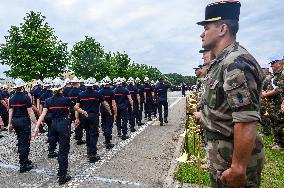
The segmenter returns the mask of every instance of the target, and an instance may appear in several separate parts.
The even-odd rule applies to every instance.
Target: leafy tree
[[[76,76],[79,76],[85,78],[91,77],[95,77],[97,79],[102,79],[104,75],[108,74],[109,73],[108,68],[108,61],[105,60],[105,55],[103,47],[101,44],[91,37],[86,36],[85,39],[76,43],[71,51],[71,68],[74,72]]]
[[[165,76],[171,79],[173,84],[180,85],[180,84],[185,83],[187,85],[192,85],[196,84],[196,77],[194,76],[183,76],[177,73],[171,73],[169,74],[165,74]]]
[[[49,26],[47,22],[45,22],[46,17],[37,12],[30,11],[24,19],[24,23],[21,23],[19,27],[15,26],[11,26],[8,36],[5,36],[6,42],[5,44],[1,44],[0,49],[0,63],[3,64],[9,65],[11,69],[5,72],[6,76],[14,78],[19,77],[27,81],[34,79],[42,79],[45,77],[55,77],[63,73],[68,63],[68,59],[67,44],[62,42],[54,33],[54,29]]]

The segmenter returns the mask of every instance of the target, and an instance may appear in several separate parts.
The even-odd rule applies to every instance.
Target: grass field
[[[272,150],[270,146],[273,142],[273,136],[264,136],[266,157],[266,163],[263,171],[262,178],[261,187],[264,188],[284,188],[284,150]],[[204,185],[209,186],[210,182],[208,174],[206,171],[202,170],[199,174],[197,166],[189,163],[180,163],[179,166],[178,170],[175,175],[176,179],[181,182],[186,183],[198,184],[200,181],[201,185]],[[193,138],[189,137],[189,148],[191,153],[193,149],[192,144],[192,139]],[[201,156],[204,156],[204,149],[201,149]],[[199,176],[200,178],[197,177]]]

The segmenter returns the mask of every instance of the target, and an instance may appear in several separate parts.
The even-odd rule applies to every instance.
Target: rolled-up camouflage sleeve
[[[278,91],[283,97],[284,89],[284,75],[282,71],[279,76],[279,77],[275,83],[275,90]]]
[[[251,122],[260,120],[260,99],[261,85],[259,75],[259,70],[258,70],[244,58],[238,58],[226,68],[224,74],[224,83],[223,87],[225,92],[227,96],[227,101],[233,111],[232,115],[234,123],[241,122]]]

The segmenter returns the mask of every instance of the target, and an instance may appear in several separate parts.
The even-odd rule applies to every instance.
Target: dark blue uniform
[[[117,106],[117,116],[116,123],[117,127],[118,135],[121,135],[121,130],[122,132],[122,133],[125,137],[127,134],[127,128],[128,116],[127,118],[128,112],[128,99],[127,95],[130,95],[129,91],[122,86],[117,86],[117,87],[114,91],[115,95],[115,99]]]
[[[30,99],[25,93],[21,92],[16,92],[9,101],[9,108],[13,108],[12,121],[12,125],[17,135],[18,141],[19,162],[21,166],[24,166],[29,164],[30,162],[28,157],[29,155],[30,149],[31,129],[31,122],[27,109],[32,107],[32,104]]]
[[[101,104],[104,100],[103,96],[98,92],[89,87],[87,87],[86,91],[83,92],[78,96],[77,103],[79,103],[81,108],[86,111],[88,112],[88,117],[86,117],[80,114],[79,119],[80,117],[80,121],[81,127],[82,127],[86,129],[86,134],[87,152],[90,157],[95,156],[96,156],[97,152],[97,145],[99,134],[99,122],[100,106]]]
[[[70,108],[74,108],[75,104],[70,99],[65,97],[60,94],[57,94],[52,97],[46,100],[44,107],[48,109],[48,110],[51,114],[51,119],[50,138],[49,142],[51,143],[51,146],[56,146],[57,141],[59,144],[59,149],[58,158],[59,168],[58,175],[61,176],[65,175],[67,173],[68,165],[68,156],[70,148],[70,143],[71,125],[71,121],[69,117],[69,110]]]
[[[1,103],[0,104],[0,115],[2,119],[4,126],[5,127],[9,126],[8,125],[8,120],[9,116],[7,108]],[[0,101],[4,100],[6,103],[5,99],[9,100],[8,99],[9,97],[9,93],[5,91],[1,91],[0,94]]]
[[[135,131],[134,126],[135,128],[135,119],[139,120],[138,105],[138,100],[137,96],[138,92],[137,87],[131,84],[130,83],[127,87],[127,90],[128,88],[130,94],[133,101],[133,111],[131,110],[131,106],[129,103],[128,107],[129,119],[130,127],[132,131]]]
[[[152,111],[155,119],[156,117],[157,119],[157,114],[158,106],[157,101],[154,101],[153,99],[153,106],[152,107],[153,111]],[[156,85],[152,85],[154,91],[155,91]]]
[[[70,90],[68,94],[68,98],[72,100],[72,102],[76,104],[77,103],[77,99],[79,95],[81,92],[80,88],[75,88],[75,87],[71,89]],[[81,125],[78,125],[75,129],[75,137],[74,137],[77,141],[82,142],[83,131],[83,127],[82,129]],[[71,121],[74,121],[75,119],[75,113],[73,109],[71,109],[71,116],[70,114]]]
[[[71,86],[69,87],[65,87],[63,91],[63,95],[64,97],[68,97],[69,92],[71,91],[72,87]]]
[[[39,99],[41,95],[41,93],[43,89],[41,87],[37,86],[38,87],[34,87],[30,93],[31,93],[31,94],[34,98],[35,106],[38,98]]]
[[[144,93],[144,86],[141,84],[136,84],[137,89],[140,97],[140,103],[139,116],[139,120],[142,121],[142,116],[143,110],[145,107],[145,105],[144,100],[145,102]],[[146,114],[145,112],[145,116],[146,118]]]
[[[161,122],[163,122],[162,113],[162,105],[164,108],[164,117],[167,122],[168,112],[168,105],[167,96],[167,92],[170,87],[170,85],[164,84],[163,83],[159,83],[156,87],[155,90],[157,101],[158,106],[159,120]]]
[[[104,132],[105,140],[106,144],[108,144],[111,142],[112,138],[113,119],[113,115],[114,113],[112,109],[112,101],[115,100],[115,95],[113,91],[110,87],[103,87],[99,92],[105,99],[109,105],[112,111],[112,115],[111,116],[107,110],[106,110],[104,106],[101,106],[101,110],[100,108],[101,114],[101,120],[102,128]]]
[[[147,116],[150,121],[151,119],[151,115],[153,111],[153,102],[154,104],[153,99],[152,92],[154,91],[153,87],[150,84],[146,83],[144,85],[144,91],[146,94],[146,105],[145,103],[146,118]]]
[[[48,149],[49,153],[51,153],[55,151],[56,147],[56,142],[51,142],[49,141],[50,139],[50,132],[52,120],[51,116],[51,112],[49,111],[48,111],[44,119],[44,121],[48,127],[48,136],[47,134],[48,138],[49,148]],[[52,97],[53,95],[53,94],[52,90],[48,90],[43,94],[41,95],[39,99],[40,101],[40,105],[42,105],[44,107],[46,100]]]

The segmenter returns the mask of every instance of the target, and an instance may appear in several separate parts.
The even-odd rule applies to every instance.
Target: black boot
[[[118,137],[121,137],[121,131],[118,131]]]
[[[167,117],[165,117],[164,120],[165,123],[168,123]]]
[[[59,185],[62,185],[71,180],[71,176],[68,174],[67,173],[63,174],[58,173],[59,180],[58,181]]]
[[[115,145],[110,142],[109,142],[105,144],[107,150],[108,149],[112,149],[114,146]]]
[[[86,143],[86,142],[81,139],[77,141],[77,145],[82,145]]]
[[[131,127],[130,131],[133,132],[135,132],[137,130],[133,127]]]
[[[19,172],[22,173],[27,172],[34,168],[33,163],[32,165],[31,161],[29,161],[25,164],[20,166],[20,168]]]
[[[92,163],[94,163],[100,160],[101,159],[100,156],[96,155],[91,155],[89,158],[89,162]]]
[[[163,126],[163,121],[160,121],[160,126]]]
[[[49,152],[48,154],[48,158],[55,158],[59,155],[57,153],[53,151],[54,152]]]
[[[122,141],[123,140],[129,139],[129,136],[125,135],[122,135],[121,139],[122,137]]]

